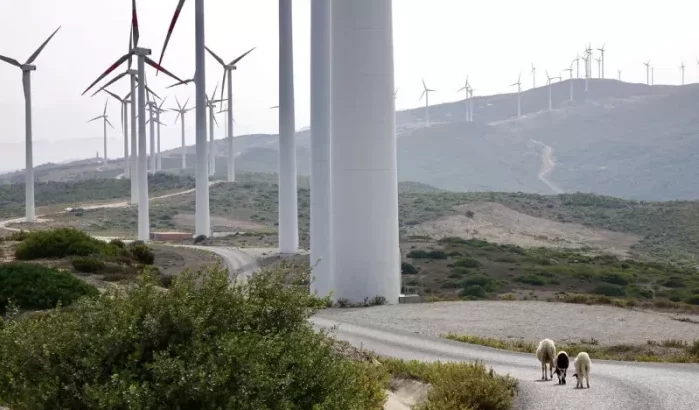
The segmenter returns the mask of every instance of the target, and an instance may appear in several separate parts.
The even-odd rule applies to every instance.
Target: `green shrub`
[[[482,286],[478,285],[471,285],[463,288],[459,295],[463,297],[466,297],[474,299],[483,299],[487,298],[487,292]]]
[[[316,332],[307,319],[330,301],[307,294],[308,272],[265,271],[252,276],[246,284],[230,286],[227,271],[213,270],[196,274],[184,273],[175,280],[167,293],[156,289],[158,278],[142,276],[138,284],[127,289],[111,288],[105,296],[79,302],[69,310],[52,312],[28,318],[16,318],[5,324],[0,334],[0,396],[9,408],[34,408],[232,409],[248,410],[299,409],[382,410],[388,379],[383,367],[344,358],[334,350],[335,342],[324,332]]]
[[[477,260],[473,258],[466,257],[458,260],[454,263],[454,266],[458,267],[471,268],[477,268],[481,266],[481,263]]]
[[[105,264],[100,260],[93,257],[76,257],[72,259],[72,264],[75,269],[80,272],[87,273],[96,273],[101,271],[105,268]]]
[[[414,407],[419,410],[508,410],[512,408],[517,391],[518,384],[517,380],[509,376],[501,376],[494,373],[492,369],[487,369],[481,362],[471,363],[427,363],[415,361],[406,362],[394,359],[380,358],[381,363],[396,377],[416,379],[429,383],[432,387],[428,393],[427,402]]]
[[[4,313],[10,301],[21,309],[47,309],[55,307],[59,301],[64,305],[69,305],[82,296],[93,296],[98,293],[95,287],[83,282],[67,272],[60,271],[39,265],[19,263],[0,264],[0,313]]]
[[[623,275],[618,273],[611,273],[603,275],[602,274],[601,280],[604,282],[616,285],[619,285],[624,286],[629,284],[629,279],[627,275]]]
[[[603,283],[597,286],[593,291],[594,294],[602,295],[612,297],[617,297],[626,296],[626,291],[622,287],[615,285]]]
[[[525,275],[515,278],[515,281],[525,284],[527,284],[535,286],[542,286],[546,285],[547,281],[543,278],[537,275],[528,274],[530,275]]]
[[[123,249],[125,248],[125,244],[122,240],[118,239],[113,239],[108,243],[116,247]]]
[[[434,250],[430,251],[420,250],[413,250],[408,253],[406,257],[413,259],[447,259],[447,256],[445,252],[441,250]]]
[[[59,228],[59,229],[43,231],[35,231],[30,233],[26,236],[25,240],[20,243],[15,252],[15,257],[19,260],[31,260],[43,258],[61,258],[69,256],[87,256],[97,254],[105,254],[109,253],[109,246],[105,243],[89,236],[87,233],[71,228]]]
[[[148,246],[142,243],[139,243],[128,247],[134,259],[140,263],[147,265],[152,265],[155,259],[155,255],[152,249]]]
[[[476,274],[466,278],[462,283],[462,286],[466,287],[476,285],[483,287],[487,292],[493,292],[499,289],[499,285],[497,281],[493,278],[483,274]]]
[[[417,274],[418,273],[418,269],[413,265],[407,262],[402,262],[401,265],[401,273],[405,275]]]

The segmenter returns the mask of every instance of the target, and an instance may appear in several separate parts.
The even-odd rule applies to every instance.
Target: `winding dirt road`
[[[555,168],[556,164],[553,158],[553,148],[550,146],[538,141],[532,139],[530,141],[542,147],[541,160],[541,167],[537,178],[546,185],[557,195],[565,192],[549,179],[549,177]]]

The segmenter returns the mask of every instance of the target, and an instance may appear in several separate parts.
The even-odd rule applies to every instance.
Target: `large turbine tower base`
[[[334,0],[332,5],[331,116],[332,127],[331,142],[331,259],[333,276],[334,298],[360,302],[378,296],[384,297],[389,304],[398,303],[400,291],[400,264],[397,181],[397,158],[395,132],[392,0]]]
[[[23,72],[23,84],[25,96],[25,130],[26,134],[25,147],[26,160],[25,175],[25,216],[26,222],[32,223],[36,220],[35,209],[34,182],[33,155],[32,121],[31,84],[30,72],[35,70],[35,66],[25,66],[22,68]]]

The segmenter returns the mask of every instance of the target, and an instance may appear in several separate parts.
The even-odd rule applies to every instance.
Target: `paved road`
[[[520,380],[520,395],[517,400],[517,409],[526,410],[534,409],[571,410],[659,410],[663,409],[686,410],[699,410],[699,365],[671,365],[630,363],[593,360],[590,379],[591,389],[575,390],[575,379],[571,377],[567,386],[558,386],[556,382],[539,382],[540,368],[534,355],[504,351],[405,332],[385,329],[368,325],[357,326],[323,318],[322,312],[311,320],[316,327],[325,328],[339,326],[335,332],[337,338],[383,355],[403,359],[414,359],[424,361],[466,361],[481,360],[500,374],[508,373]]]

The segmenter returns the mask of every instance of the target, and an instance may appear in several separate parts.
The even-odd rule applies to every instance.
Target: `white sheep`
[[[589,383],[589,377],[591,362],[589,355],[585,352],[580,352],[577,356],[574,363],[575,370],[576,372],[573,376],[577,378],[576,388],[583,388],[582,379],[585,378],[586,384],[588,389],[590,388]]]
[[[556,350],[554,342],[547,338],[540,341],[536,351],[536,355],[538,359],[541,363],[542,369],[542,380],[548,380],[546,373],[546,365],[549,365],[550,376],[551,380],[553,377],[554,366],[555,366],[554,362],[556,354]]]

